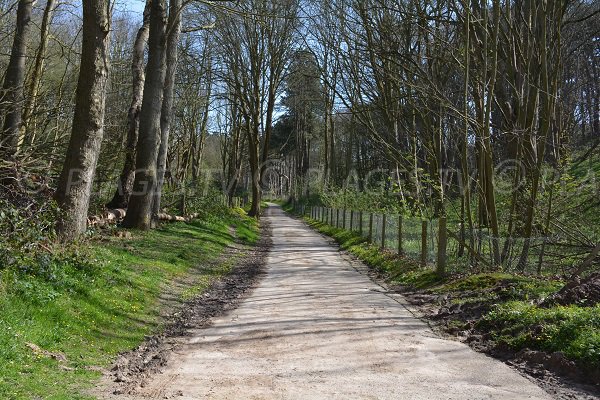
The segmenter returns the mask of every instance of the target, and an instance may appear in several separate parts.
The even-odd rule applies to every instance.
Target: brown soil
[[[138,387],[143,387],[147,378],[151,375],[159,371],[168,363],[169,357],[177,347],[181,338],[185,337],[191,329],[210,326],[212,318],[223,314],[232,309],[236,308],[258,281],[263,273],[266,257],[271,246],[270,232],[271,228],[267,222],[262,222],[261,227],[261,239],[254,247],[242,249],[238,246],[233,246],[227,249],[225,253],[217,262],[224,262],[232,257],[239,257],[240,250],[244,252],[229,274],[217,280],[203,293],[184,303],[174,307],[170,304],[166,304],[167,308],[177,310],[164,318],[165,328],[161,333],[147,337],[145,341],[135,349],[120,355],[105,380],[113,395],[120,395],[133,393]],[[172,303],[174,299],[168,299],[166,303]]]
[[[576,278],[563,287],[560,291],[546,299],[540,306],[545,307],[555,305],[568,305],[575,304],[586,307],[590,307],[600,303],[600,272],[596,272],[583,279]]]

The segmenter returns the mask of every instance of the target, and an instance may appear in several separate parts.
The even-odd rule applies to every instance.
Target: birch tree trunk
[[[75,111],[71,136],[55,197],[63,212],[62,220],[58,224],[58,231],[63,240],[75,239],[85,232],[91,191],[103,135],[107,83],[109,70],[108,57],[108,49],[110,38],[110,3],[106,0],[83,0],[83,25],[81,62],[75,102]]]

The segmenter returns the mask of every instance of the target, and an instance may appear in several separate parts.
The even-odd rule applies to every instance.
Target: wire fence
[[[423,220],[419,217],[323,207],[311,207],[296,203],[295,211],[312,219],[337,228],[355,232],[372,244],[384,250],[401,254],[425,265],[435,265],[438,270],[451,273],[459,273],[498,270],[531,274],[567,274],[580,259],[585,252],[585,246],[572,246],[566,252],[564,240],[555,236],[547,236],[527,238],[514,237],[502,238],[492,236],[487,228],[468,230],[457,223],[447,224],[446,220],[434,219]]]

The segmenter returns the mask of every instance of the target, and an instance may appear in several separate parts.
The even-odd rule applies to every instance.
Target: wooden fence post
[[[401,214],[398,217],[398,254],[402,255],[403,253],[403,218]]]
[[[446,215],[439,217],[438,226],[438,243],[437,262],[437,266],[436,270],[438,275],[442,276],[446,274],[447,252],[447,227],[446,229],[447,222]]]
[[[373,213],[369,213],[369,234],[368,239],[369,243],[372,243],[373,237]]]
[[[387,215],[384,213],[382,216],[382,233],[381,248],[384,249],[385,249],[386,237],[386,227]]]
[[[421,266],[425,267],[427,265],[428,255],[428,247],[427,238],[428,222],[425,220],[422,221],[421,238]]]
[[[362,237],[363,233],[363,213],[362,209],[359,213],[359,233]]]

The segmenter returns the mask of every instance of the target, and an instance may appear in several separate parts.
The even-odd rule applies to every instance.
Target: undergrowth
[[[198,281],[192,292],[181,295],[187,297],[200,293],[212,280],[228,272],[231,266],[213,263],[230,243],[237,239],[246,243],[254,243],[258,238],[257,221],[244,216],[242,210],[209,216],[189,223],[166,224],[159,229],[147,232],[133,231],[131,239],[105,235],[68,247],[39,245],[31,257],[24,248],[3,256],[0,274],[0,398],[5,399],[68,399],[87,398],[84,391],[100,377],[100,370],[107,367],[118,353],[133,348],[141,342],[146,335],[160,329],[159,295],[171,282],[183,278],[193,268],[197,268]]]

